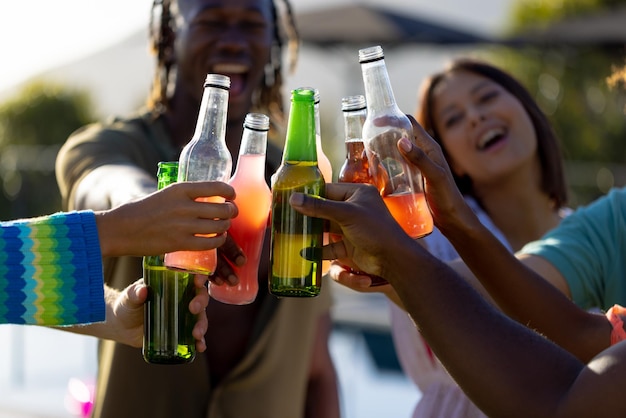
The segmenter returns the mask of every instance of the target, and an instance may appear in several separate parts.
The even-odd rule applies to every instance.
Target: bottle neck
[[[283,162],[292,161],[305,161],[317,163],[317,156],[315,126],[315,114],[313,101],[292,101],[288,122],[286,141],[283,157]]]
[[[267,147],[267,135],[268,131],[264,130],[258,130],[246,127],[245,127],[243,132],[242,139],[239,152],[239,156],[246,155],[265,155]]]
[[[320,105],[317,101],[314,105],[314,111],[315,127],[316,143],[319,148],[321,148],[321,131],[320,110]]]
[[[229,93],[227,89],[213,86],[208,86],[204,88],[199,114],[193,138],[201,139],[205,138],[220,139],[225,145],[225,131],[227,118],[228,104],[228,99]]]
[[[382,58],[377,60],[363,63],[361,65],[363,79],[368,113],[378,113],[387,109],[397,107],[388,73],[386,67],[384,59]]]
[[[344,129],[345,139],[346,143],[351,141],[358,140],[362,140],[362,129],[366,116],[366,111],[363,107],[363,109],[359,109],[347,111],[343,111],[344,121]]]
[[[361,139],[355,139],[350,141],[346,141],[346,149],[347,159],[352,160],[359,160],[363,159],[364,145]]]
[[[204,90],[195,131],[191,140],[183,149],[179,158],[179,181],[226,181],[231,177],[232,159],[230,151],[227,146],[225,138],[228,106],[228,89],[207,85]]]

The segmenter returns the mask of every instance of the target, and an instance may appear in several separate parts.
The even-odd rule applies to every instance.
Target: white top
[[[404,371],[420,390],[422,395],[413,413],[413,418],[463,418],[486,417],[467,397],[445,370],[422,337],[412,320],[406,312],[390,301],[391,317],[391,331],[398,359]],[[460,257],[455,249],[436,227],[431,234],[423,238],[430,252],[443,261],[449,261]],[[503,235],[492,222],[484,211],[472,197],[466,197],[466,202],[475,213],[479,219],[508,249],[513,251]]]

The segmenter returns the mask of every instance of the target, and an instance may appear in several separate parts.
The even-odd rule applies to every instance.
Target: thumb
[[[147,299],[148,291],[147,286],[144,284],[143,279],[141,279],[132,284],[125,290],[126,296],[125,298],[121,298],[120,303],[117,309],[124,309],[129,311],[139,309],[143,309],[143,306]]]
[[[344,196],[330,196],[327,198],[296,192],[291,195],[289,203],[297,210],[305,215],[325,219],[339,223],[350,216],[350,209],[347,208],[344,202],[336,201],[331,199],[336,198],[343,200]],[[327,191],[333,190],[331,185],[327,185]],[[347,183],[342,183],[337,186],[350,185]],[[337,185],[333,184],[336,188]]]

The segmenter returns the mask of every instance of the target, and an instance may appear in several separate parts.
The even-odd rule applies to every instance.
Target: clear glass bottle
[[[333,172],[332,165],[328,157],[324,152],[322,146],[321,131],[320,108],[320,94],[319,89],[314,89],[314,100],[315,122],[316,147],[318,162],[318,166],[324,177],[326,183],[331,183],[333,180]]]
[[[247,260],[245,265],[240,267],[231,265],[239,279],[239,284],[235,286],[224,285],[216,285],[212,282],[209,283],[209,293],[212,298],[224,303],[239,305],[253,303],[258,293],[258,268],[268,221],[272,196],[269,188],[265,180],[265,167],[267,143],[267,138],[269,127],[269,117],[263,114],[255,113],[248,113],[245,119],[244,127],[237,165],[234,174],[229,183],[236,191],[235,203],[239,209],[238,216],[231,220],[231,226],[228,233],[241,248],[245,254]]]
[[[192,362],[196,357],[195,341],[192,332],[197,319],[189,310],[189,304],[196,293],[193,274],[185,272],[169,270],[164,265],[164,255],[148,256],[143,258],[143,273],[144,281],[148,289],[148,297],[144,306],[144,333],[142,353],[145,361],[152,364],[182,364]],[[177,181],[178,162],[159,162],[157,175],[159,190]]]
[[[178,181],[220,181],[227,182],[231,176],[232,164],[232,158],[225,141],[225,136],[230,80],[228,76],[216,74],[207,74],[200,109],[194,134],[189,142],[183,149],[179,158],[179,166]],[[214,272],[217,264],[217,249],[203,251],[179,251],[165,255],[165,265],[170,268],[201,274],[209,275]],[[209,202],[224,202],[222,197],[208,197],[197,200]]]
[[[275,175],[275,179],[272,189],[270,274],[269,289],[272,294],[283,297],[313,297],[318,295],[321,289],[321,281],[322,265],[321,250],[323,239],[324,220],[303,215],[292,208],[289,202],[290,197],[295,191],[317,196],[324,196],[325,190],[324,178],[318,166],[315,133],[314,91],[309,88],[300,88],[292,91],[286,141],[282,162]]]
[[[423,193],[421,174],[418,169],[404,160],[397,147],[397,141],[404,136],[413,141],[412,127],[409,120],[396,103],[384,59],[383,51],[380,45],[359,50],[359,61],[361,66],[367,104],[367,116],[363,126],[363,140],[369,164],[369,170],[374,183],[378,188],[389,210],[396,220],[411,237],[419,238],[432,232],[433,220]]]

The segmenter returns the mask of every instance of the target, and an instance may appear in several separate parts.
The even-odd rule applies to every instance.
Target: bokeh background
[[[298,66],[294,74],[286,74],[286,90],[300,86],[314,86],[320,90],[323,146],[337,172],[344,159],[344,149],[340,103],[343,96],[363,93],[357,54],[359,48],[380,44],[385,50],[387,64],[398,104],[407,113],[415,113],[417,90],[424,76],[440,69],[450,58],[462,55],[483,57],[504,67],[523,81],[552,121],[563,145],[572,207],[583,205],[614,187],[626,185],[626,93],[623,85],[610,88],[606,80],[616,66],[624,64],[626,37],[626,0],[367,0],[291,0],[303,37]],[[147,47],[147,29],[151,0],[108,0],[0,0],[0,220],[47,214],[62,209],[54,175],[55,153],[71,132],[87,122],[129,112],[141,105],[148,91],[153,65]],[[46,329],[0,325],[0,417],[26,417],[51,418],[83,416],[88,407],[96,360],[96,339]],[[408,417],[420,394],[399,369],[389,334],[387,303],[380,295],[357,295],[330,284],[336,303],[333,313],[336,324],[330,344],[340,378],[343,416],[347,418]],[[323,16],[330,9],[333,19]]]

